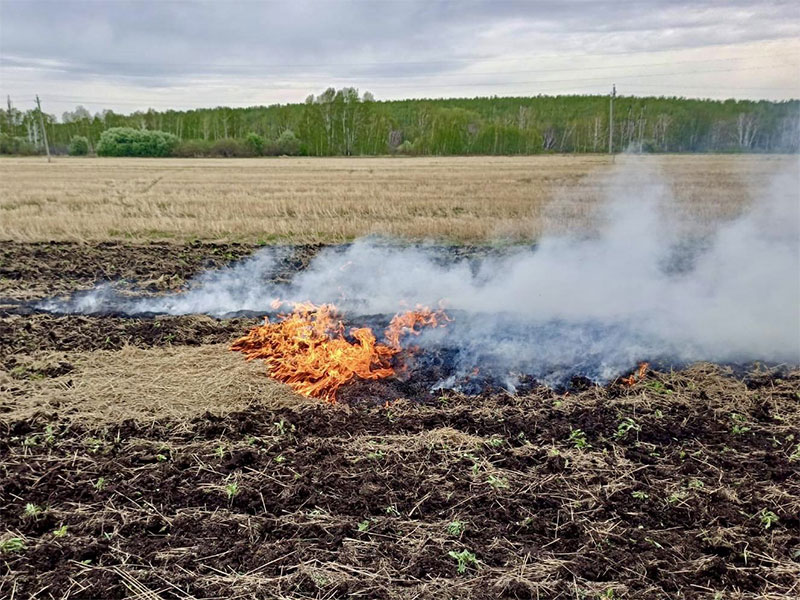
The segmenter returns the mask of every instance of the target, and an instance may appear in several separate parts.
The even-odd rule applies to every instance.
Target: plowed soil
[[[650,372],[631,387],[621,383],[557,392],[539,386],[516,396],[500,392],[471,397],[450,393],[386,402],[379,387],[364,385],[343,390],[336,407],[297,397],[290,402],[256,398],[237,410],[178,413],[147,419],[111,405],[95,415],[60,410],[56,390],[71,391],[83,375],[74,357],[136,346],[138,354],[220,343],[220,350],[253,323],[247,319],[216,320],[199,316],[146,319],[9,313],[0,318],[0,390],[9,409],[0,415],[0,598],[478,598],[797,598],[800,591],[800,371],[791,368],[736,374],[715,365],[698,365],[673,373]],[[70,277],[88,287],[104,276],[95,269],[103,259],[119,265],[117,275],[139,283],[176,272],[183,280],[220,258],[208,247],[94,246],[90,251],[106,258],[69,270],[68,250],[38,252],[49,245],[2,245],[4,277],[15,280],[18,300],[44,291],[69,291]],[[22,419],[10,405],[44,381],[56,397]],[[28,369],[34,358],[51,350],[61,353],[52,368]],[[159,380],[182,375],[166,372],[150,376],[152,397],[166,403]],[[180,256],[192,256],[182,268],[168,262]]]

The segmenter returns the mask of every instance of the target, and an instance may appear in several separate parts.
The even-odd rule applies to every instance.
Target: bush
[[[207,157],[211,155],[212,143],[207,140],[197,139],[180,141],[173,150],[172,155],[176,157],[189,158],[194,158]]]
[[[3,134],[0,137],[0,154],[25,155],[35,155],[42,154],[43,150],[39,149],[25,138],[21,137],[13,137],[9,135]]]
[[[89,150],[89,142],[87,138],[83,136],[74,136],[70,141],[68,149],[68,154],[71,156],[84,156],[88,154]]]
[[[291,156],[299,154],[301,143],[292,130],[286,130],[282,132],[277,141],[277,146],[280,154]]]
[[[174,149],[178,145],[179,141],[175,135],[161,131],[140,130],[124,127],[109,128],[101,134],[96,150],[99,156],[163,157],[171,155]]]
[[[264,138],[257,134],[252,132],[247,135],[245,141],[253,155],[258,156],[262,155],[264,151],[265,142]]]
[[[253,156],[253,152],[247,143],[243,140],[231,138],[225,138],[214,141],[211,146],[209,155],[213,157],[231,158],[234,157],[249,157]]]
[[[413,155],[415,153],[415,149],[413,143],[408,140],[406,140],[396,147],[395,152],[399,154],[409,155]]]
[[[270,156],[276,156],[285,155],[292,156],[300,154],[301,146],[301,142],[296,136],[293,131],[287,129],[275,140],[271,140],[266,143],[263,154]]]

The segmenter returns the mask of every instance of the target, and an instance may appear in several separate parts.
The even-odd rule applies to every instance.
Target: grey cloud
[[[31,60],[44,58],[59,61],[66,72],[136,77],[195,76],[209,74],[246,75],[323,73],[355,76],[394,72],[399,66],[363,63],[420,62],[403,67],[403,73],[433,73],[462,68],[475,55],[472,41],[494,27],[517,26],[516,39],[541,33],[568,46],[593,47],[608,34],[619,51],[687,47],[796,35],[798,10],[793,3],[710,2],[679,3],[657,0],[646,2],[504,2],[492,1],[430,2],[53,2],[2,0],[2,50],[4,64],[32,66]],[[499,39],[495,53],[512,50]],[[464,60],[448,61],[455,56]]]

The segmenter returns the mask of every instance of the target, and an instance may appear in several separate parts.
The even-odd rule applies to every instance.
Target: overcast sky
[[[398,0],[190,1],[0,0],[0,94],[9,94],[16,106],[27,109],[38,92],[46,112],[57,114],[81,104],[94,112],[106,107],[126,113],[150,107],[161,109],[225,105],[242,106],[300,101],[329,87],[353,86],[381,98],[607,93],[614,82],[620,94],[784,99],[800,97],[800,1],[714,1],[620,0],[608,1]]]

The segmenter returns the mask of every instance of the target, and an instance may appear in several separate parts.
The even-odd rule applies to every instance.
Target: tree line
[[[120,148],[104,152],[103,139],[132,139],[140,132],[162,132],[169,137],[163,138],[158,155],[187,156],[236,156],[279,155],[336,156],[398,154],[429,155],[500,155],[607,152],[609,129],[609,96],[587,95],[376,101],[369,91],[361,95],[355,88],[329,89],[316,96],[310,95],[304,103],[238,108],[222,107],[189,110],[139,111],[125,115],[106,110],[94,115],[81,106],[57,119],[54,115],[43,115],[49,144],[53,153],[67,153],[76,138],[81,138],[76,147],[100,154],[125,154]],[[800,101],[703,100],[674,97],[617,97],[614,101],[613,141],[615,152],[631,149],[648,152],[756,152],[795,153],[800,151]],[[0,153],[36,153],[43,150],[43,138],[36,110],[20,111],[9,102],[0,112]]]

